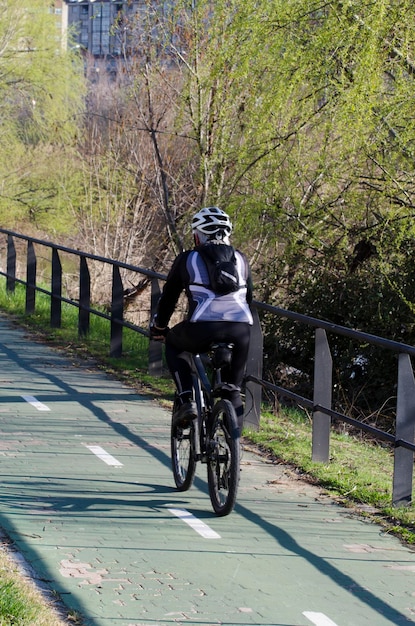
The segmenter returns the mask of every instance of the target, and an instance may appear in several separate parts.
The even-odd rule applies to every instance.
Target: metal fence
[[[254,301],[252,306],[254,318],[254,324],[247,366],[245,389],[245,425],[258,430],[260,421],[262,389],[268,389],[279,396],[290,400],[312,412],[312,460],[328,464],[330,455],[330,433],[332,421],[344,422],[389,443],[394,448],[393,505],[400,506],[411,504],[414,465],[415,437],[415,381],[411,360],[415,353],[415,347],[354,330],[304,315],[289,311],[260,302]],[[5,235],[6,269],[2,266],[0,274],[6,277],[7,291],[14,291],[17,282],[26,286],[25,312],[29,315],[35,312],[37,291],[50,296],[50,325],[59,329],[62,321],[62,301],[78,308],[78,331],[80,336],[88,335],[91,313],[109,320],[111,329],[109,351],[110,356],[117,358],[122,356],[123,327],[127,327],[148,337],[148,330],[124,320],[124,303],[126,291],[121,278],[121,268],[145,277],[151,285],[151,293],[148,316],[151,317],[160,294],[160,285],[167,276],[150,270],[69,248],[0,228],[0,233]],[[396,424],[394,435],[383,431],[332,409],[333,367],[328,334],[344,335],[353,341],[379,346],[398,354]],[[260,311],[313,327],[315,332],[313,399],[306,398],[262,378],[263,348],[262,332],[259,315]],[[112,267],[112,285],[109,311],[105,312],[91,306],[91,282],[88,264],[92,260]],[[71,255],[78,260],[79,298],[73,299],[62,295],[63,275],[61,256],[62,252]],[[37,285],[37,250],[40,246],[51,250],[50,290]],[[162,372],[162,345],[156,342],[149,341],[149,373],[158,377]],[[26,279],[18,278],[16,270],[17,252],[15,240],[26,241]]]

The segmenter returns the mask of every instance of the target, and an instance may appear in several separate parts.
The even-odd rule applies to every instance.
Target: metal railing
[[[415,382],[411,360],[415,355],[415,347],[337,325],[260,302],[254,301],[252,306],[254,318],[254,324],[247,366],[245,392],[245,424],[255,429],[259,428],[261,410],[262,388],[268,389],[279,396],[290,400],[312,412],[312,460],[324,463],[329,463],[330,433],[332,420],[344,422],[387,442],[394,447],[393,504],[397,506],[409,505],[412,501],[415,442]],[[26,314],[30,315],[35,312],[36,293],[41,292],[50,296],[50,325],[59,329],[62,318],[62,301],[78,308],[78,330],[80,337],[88,334],[91,314],[108,319],[111,327],[109,352],[112,357],[118,358],[122,356],[122,340],[123,328],[127,327],[148,337],[148,330],[124,320],[124,307],[125,291],[119,270],[123,269],[142,275],[151,283],[151,293],[148,317],[152,315],[160,294],[160,284],[167,276],[150,270],[69,248],[4,229],[0,230],[7,237],[6,271],[1,270],[0,274],[6,277],[7,290],[14,291],[17,282],[26,286]],[[395,435],[388,433],[332,409],[333,369],[328,333],[345,336],[354,341],[379,346],[398,354],[396,424]],[[262,331],[259,316],[261,311],[315,328],[314,374],[313,399],[308,399],[262,378],[263,348]],[[111,302],[108,313],[91,306],[91,281],[88,264],[90,260],[112,266]],[[62,295],[62,267],[60,253],[67,253],[79,259],[79,298],[75,300]],[[37,285],[37,261],[36,248],[41,246],[51,249],[51,290]],[[162,371],[162,344],[149,341],[149,373],[157,377]],[[16,277],[16,238],[27,243],[26,263],[26,280]]]

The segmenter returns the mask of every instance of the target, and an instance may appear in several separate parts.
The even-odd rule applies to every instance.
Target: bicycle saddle
[[[221,343],[213,343],[211,346],[211,357],[212,363],[215,368],[219,368],[231,363],[232,356],[233,344],[220,342]]]

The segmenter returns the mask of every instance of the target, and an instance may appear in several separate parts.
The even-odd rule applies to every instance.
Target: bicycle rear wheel
[[[195,432],[195,425],[193,421],[189,427],[184,428],[174,425],[172,420],[171,431],[171,452],[172,468],[174,479],[176,486],[179,491],[186,491],[191,487],[194,478],[196,467]],[[173,412],[177,409],[175,405]]]
[[[235,411],[230,401],[221,399],[213,407],[211,428],[209,433],[208,478],[209,493],[214,511],[219,516],[228,515],[233,509],[235,504],[239,482],[240,468],[240,443],[238,426]]]

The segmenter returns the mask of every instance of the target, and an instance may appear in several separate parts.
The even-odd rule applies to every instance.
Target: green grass
[[[29,606],[26,600],[26,596],[18,584],[12,580],[6,580],[0,579],[0,623],[9,624],[18,624],[27,623],[35,619],[35,610],[32,604]]]

